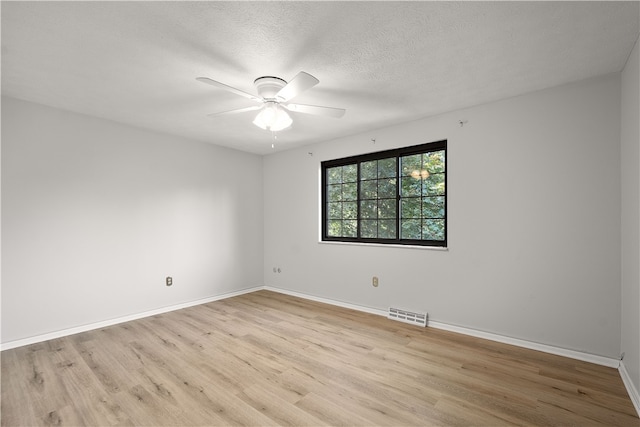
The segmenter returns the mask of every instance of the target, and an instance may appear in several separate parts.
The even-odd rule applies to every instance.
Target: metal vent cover
[[[412,312],[405,310],[390,307],[388,313],[387,317],[390,319],[399,321],[415,325],[419,325],[425,327],[427,326],[428,317],[428,313],[418,313]]]

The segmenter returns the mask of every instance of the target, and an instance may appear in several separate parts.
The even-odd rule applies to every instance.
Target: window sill
[[[333,241],[325,241],[321,240],[317,242],[320,244],[335,245],[357,246],[372,247],[394,248],[409,249],[429,250],[434,251],[441,251],[448,252],[448,247],[429,246],[413,245],[388,244],[376,243],[347,242]]]

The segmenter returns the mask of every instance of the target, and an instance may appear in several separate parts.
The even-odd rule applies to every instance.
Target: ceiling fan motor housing
[[[286,81],[280,78],[271,76],[264,76],[258,78],[254,81],[254,85],[260,97],[267,99],[275,99],[276,95],[287,83]]]

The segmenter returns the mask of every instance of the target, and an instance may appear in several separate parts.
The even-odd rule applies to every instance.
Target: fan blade
[[[307,73],[301,71],[286,85],[276,94],[277,101],[285,102],[290,100],[312,87],[319,83],[318,79]]]
[[[212,85],[224,89],[233,93],[258,102],[263,102],[262,98],[256,96],[238,89],[232,87],[227,85],[205,77],[199,77],[195,79],[200,82]]]
[[[309,105],[297,104],[281,104],[290,111],[308,114],[318,115],[337,118],[344,116],[346,110],[344,109],[329,107]]]
[[[231,110],[215,113],[207,114],[208,117],[213,117],[221,115],[239,113],[253,111],[258,110],[262,108],[262,105],[258,106],[254,106]]]

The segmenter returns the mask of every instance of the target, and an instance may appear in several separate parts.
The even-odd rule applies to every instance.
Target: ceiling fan
[[[318,79],[307,73],[301,71],[288,83],[279,77],[265,76],[257,78],[254,83],[258,96],[249,93],[205,77],[199,77],[195,80],[221,88],[240,96],[247,98],[260,104],[253,106],[210,114],[210,117],[227,114],[232,114],[260,110],[253,123],[260,128],[274,132],[288,128],[293,122],[287,111],[338,118],[342,117],[345,113],[345,109],[321,106],[288,103],[292,99],[319,83]]]

